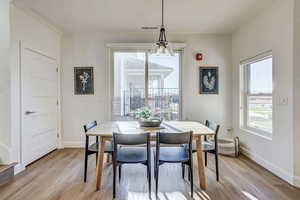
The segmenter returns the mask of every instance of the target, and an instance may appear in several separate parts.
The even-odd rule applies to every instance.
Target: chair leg
[[[156,181],[156,158],[154,154],[154,178]]]
[[[115,198],[116,194],[116,163],[113,163],[113,198]]]
[[[188,181],[191,181],[191,177],[190,166],[188,169]]]
[[[148,161],[147,166],[147,171],[148,183],[149,195],[150,200],[151,198],[151,161]]]
[[[85,154],[84,169],[84,182],[86,182],[87,177],[87,173],[88,159],[88,154],[86,150]]]
[[[215,159],[216,173],[216,180],[219,181],[219,171],[218,158],[218,153],[215,153]]]
[[[158,199],[158,187],[159,173],[159,165],[157,162],[155,168],[156,166],[156,171],[155,169],[156,173],[156,181],[155,179],[156,183],[156,199]]]
[[[96,166],[97,168],[98,156],[98,151],[96,154]]]
[[[107,154],[106,159],[106,163],[109,163],[109,154]]]
[[[205,165],[207,168],[207,152],[205,152]]]
[[[121,181],[121,177],[122,165],[120,163],[119,168],[119,183]]]
[[[193,167],[191,163],[190,162],[189,169],[189,175],[190,179],[191,191],[191,196],[193,199]]]
[[[185,166],[183,162],[182,165],[182,178],[185,179]]]

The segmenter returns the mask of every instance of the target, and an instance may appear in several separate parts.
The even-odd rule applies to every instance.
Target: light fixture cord
[[[162,0],[162,28],[164,25],[164,0]]]

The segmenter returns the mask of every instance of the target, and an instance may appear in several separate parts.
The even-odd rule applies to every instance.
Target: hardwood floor
[[[0,188],[0,200],[7,200],[82,200],[84,199],[91,200],[95,199],[108,200],[112,199],[112,167],[106,163],[104,169],[104,174],[101,191],[95,192],[95,156],[90,156],[89,163],[88,178],[87,183],[83,183],[83,163],[84,153],[83,149],[65,149],[54,151],[45,157],[29,166],[25,171],[17,175],[13,182]],[[300,189],[296,189],[248,159],[242,155],[239,159],[220,156],[220,182],[216,182],[215,177],[213,156],[209,156],[209,165],[206,169],[207,181],[207,190],[200,192],[197,180],[194,196],[194,200],[269,200],[277,200],[300,199]],[[141,200],[148,199],[147,187],[146,170],[145,166],[141,165],[125,165],[122,170],[122,179],[117,188],[117,199],[122,200]],[[179,165],[170,164],[161,166],[159,188],[159,200],[189,200],[189,183],[181,178],[181,169]],[[152,194],[154,200],[154,181],[153,179]],[[198,180],[196,176],[193,179]]]

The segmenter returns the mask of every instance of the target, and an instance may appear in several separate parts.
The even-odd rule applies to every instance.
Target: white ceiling
[[[43,17],[56,26],[66,32],[106,31],[113,32],[141,32],[141,26],[159,26],[161,22],[161,0],[15,0],[15,4],[27,7]],[[165,0],[165,24],[169,32],[192,33],[229,33],[233,31],[240,25],[256,15],[269,5],[271,4],[273,0]]]

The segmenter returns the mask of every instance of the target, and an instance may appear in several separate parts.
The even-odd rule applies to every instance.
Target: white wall
[[[61,33],[53,27],[44,22],[40,18],[29,11],[20,9],[12,4],[10,8],[11,26],[11,79],[12,91],[11,95],[12,103],[12,117],[13,123],[11,128],[12,146],[11,150],[12,154],[10,158],[11,162],[16,162],[21,163],[20,150],[20,144],[21,140],[20,136],[21,132],[20,120],[21,116],[20,109],[21,109],[20,88],[20,70],[19,55],[20,47],[22,48],[29,47],[34,50],[57,60],[60,69],[60,50],[61,40],[60,42]],[[18,166],[16,170],[20,170],[25,166]]]
[[[293,155],[293,94],[293,19],[294,0],[288,0],[282,1],[277,0],[262,13],[250,21],[233,34],[233,81],[233,122],[235,134],[239,136],[243,146],[245,154],[255,160],[263,166],[287,181],[293,183],[294,176]],[[274,76],[274,108],[273,116],[274,120],[273,135],[272,141],[252,134],[239,128],[239,65],[240,61],[252,57],[268,50],[273,50]],[[288,105],[282,105],[279,101],[283,98],[288,98]]]
[[[10,83],[10,62],[9,58],[10,48],[10,30],[9,23],[10,25],[9,12],[9,0],[0,0],[0,26],[1,24],[0,33],[0,164],[9,162],[10,151],[9,149],[11,145],[10,142]]]
[[[28,10],[21,9],[11,4],[11,40],[21,41],[32,48],[48,56],[60,60],[60,49],[61,43],[60,45],[61,32],[41,19],[41,18]]]
[[[231,44],[231,36],[219,36],[204,35],[200,36],[193,36],[185,37],[188,46],[186,49],[184,58],[182,87],[183,97],[183,117],[190,120],[204,121],[207,119],[211,119],[221,124],[221,133],[225,135],[228,129],[232,128],[232,103],[231,105],[232,99],[232,81]],[[199,66],[219,66],[219,95],[199,95]],[[196,52],[202,52],[204,55],[204,61],[199,63],[194,58]]]
[[[101,122],[109,119],[109,107],[110,103],[107,98],[108,92],[108,79],[107,58],[105,45],[109,43],[152,43],[156,38],[157,34],[149,33],[139,34],[129,33],[111,34],[99,33],[67,35],[63,37],[62,46],[62,97],[63,133],[63,140],[66,147],[83,146],[84,138],[82,126],[86,123],[95,119]],[[231,107],[231,97],[232,93],[231,88],[231,36],[225,35],[172,35],[168,34],[170,41],[177,42],[183,42],[187,44],[184,55],[183,62],[183,75],[182,79],[183,89],[183,118],[202,121],[205,119],[211,119],[221,123],[224,133],[226,129],[231,127],[232,110]],[[201,66],[219,66],[220,82],[220,95],[199,95],[198,88],[198,67]],[[74,95],[73,66],[94,66],[95,95],[87,96]],[[200,63],[194,62],[194,53],[201,52],[204,54],[204,61]]]
[[[293,53],[294,59],[294,78],[293,76],[294,82],[294,135],[294,170],[295,178],[294,183],[300,187],[300,161],[299,157],[300,153],[300,103],[300,51],[300,2],[296,0],[295,2],[294,15],[294,55]]]

